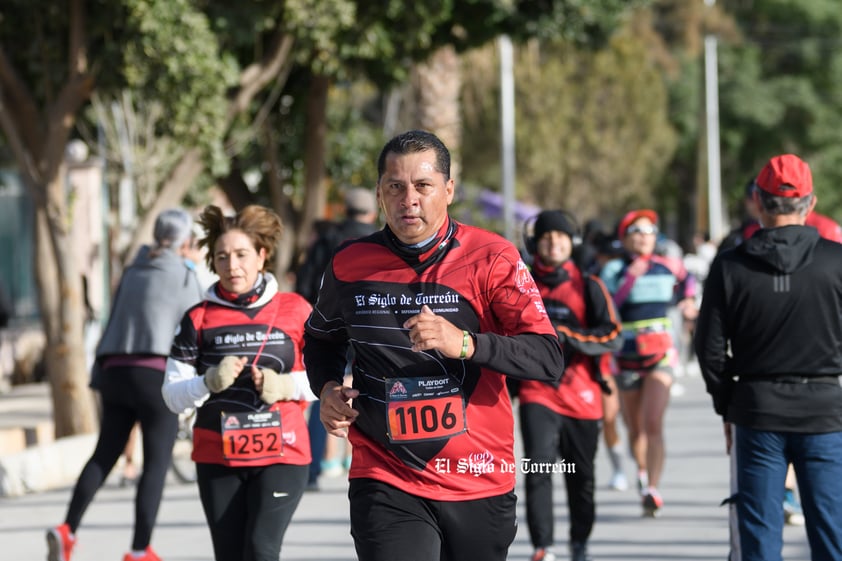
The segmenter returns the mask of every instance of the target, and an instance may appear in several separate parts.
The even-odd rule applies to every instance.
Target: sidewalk
[[[93,450],[97,434],[88,434],[55,440],[52,416],[52,404],[49,385],[44,383],[15,386],[9,392],[0,394],[0,497],[18,496],[25,493],[45,491],[68,485],[75,480]]]
[[[12,386],[8,392],[0,394],[0,457],[19,452],[29,446],[46,443],[53,440],[53,431],[52,412],[48,385],[40,383],[17,386]]]
[[[728,468],[719,419],[715,417],[701,380],[693,375],[677,379],[683,390],[674,395],[666,419],[667,463],[661,489],[666,503],[661,518],[642,519],[639,498],[634,490],[619,492],[605,489],[610,472],[606,452],[600,448],[597,460],[597,520],[591,542],[591,552],[595,561],[637,560],[642,561],[724,561],[727,556],[727,509],[718,506],[728,489]],[[321,492],[306,493],[287,533],[282,554],[283,561],[323,560],[335,561],[356,559],[348,525],[347,483],[344,478],[323,479]],[[43,530],[63,519],[74,478],[57,489],[0,499],[0,541],[3,545],[3,558],[26,560],[43,559],[46,553]],[[152,544],[166,561],[211,561],[211,547],[195,485],[180,484],[169,478]],[[120,558],[130,544],[133,518],[133,488],[119,488],[114,473],[88,511],[79,532],[80,544],[72,561],[100,561]],[[522,483],[518,483],[519,530],[508,559],[515,561],[527,561],[532,551],[525,522]],[[561,560],[566,559],[567,513],[563,481],[559,479],[555,487],[556,537]],[[805,561],[809,559],[804,527],[785,527],[784,558],[788,561]],[[8,408],[8,396],[0,396],[0,411]],[[627,477],[633,477],[632,461],[626,460]],[[88,455],[80,448],[79,453],[86,460]]]

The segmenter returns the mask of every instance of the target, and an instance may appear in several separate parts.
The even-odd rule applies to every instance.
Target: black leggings
[[[520,417],[524,446],[524,461],[521,469],[525,469],[526,512],[531,541],[535,548],[544,548],[554,544],[553,491],[553,471],[564,473],[570,524],[569,538],[571,542],[586,542],[590,536],[595,518],[595,505],[594,501],[595,485],[594,463],[602,421],[576,419],[559,414],[540,404],[530,403],[520,405]]]
[[[197,463],[197,478],[200,497],[211,535],[216,561],[278,561],[285,532],[300,501],[307,481],[309,465],[276,464],[262,467],[231,467],[215,464]]]
[[[411,495],[395,487],[376,480],[355,478],[350,481],[349,491],[351,518],[351,531],[359,561],[460,561],[474,559],[486,561],[506,561],[508,549],[516,534],[516,497],[513,491],[502,495],[481,499],[458,501],[438,501]]]
[[[86,510],[124,450],[134,424],[139,421],[142,433],[143,467],[137,486],[135,498],[135,523],[132,550],[143,550],[149,545],[159,508],[177,430],[177,416],[167,409],[161,394],[164,373],[157,369],[133,367],[111,367],[103,372],[100,388],[103,406],[99,438],[92,456],[83,469],[77,481],[65,520],[72,532],[76,531]]]

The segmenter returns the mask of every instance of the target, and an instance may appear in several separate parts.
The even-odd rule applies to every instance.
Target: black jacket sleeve
[[[313,305],[316,301],[323,274],[338,244],[342,241],[336,225],[329,224],[307,251],[305,259],[296,273],[295,291],[306,299]]]
[[[305,331],[304,338],[303,358],[311,389],[315,395],[319,396],[324,385],[331,380],[341,384],[343,380],[347,359],[348,343],[317,338]]]
[[[711,266],[704,288],[700,311],[697,319],[694,338],[694,346],[708,393],[712,395],[714,408],[717,414],[725,416],[734,383],[733,378],[726,373],[728,339],[726,335],[725,318],[725,305],[724,275],[721,257],[717,257]]]
[[[585,298],[587,319],[586,323],[589,327],[574,325],[557,325],[559,339],[563,345],[571,347],[574,351],[591,356],[597,356],[605,353],[619,350],[622,345],[621,331],[622,327],[614,307],[613,302],[605,286],[600,279],[590,275],[585,278]]]
[[[555,336],[529,333],[507,336],[487,332],[476,334],[476,349],[471,362],[513,378],[524,380],[536,380],[558,385],[564,370],[564,362],[560,343]]]

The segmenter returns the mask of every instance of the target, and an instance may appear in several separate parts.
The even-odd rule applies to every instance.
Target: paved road
[[[666,504],[660,519],[641,519],[639,501],[633,491],[617,492],[603,488],[609,474],[605,452],[599,452],[598,520],[592,538],[592,553],[595,561],[641,560],[652,561],[724,561],[727,556],[727,512],[718,506],[727,491],[727,460],[722,451],[721,425],[713,414],[699,377],[680,378],[683,394],[674,396],[667,417],[668,460],[662,488]],[[322,492],[306,494],[288,531],[282,554],[284,561],[316,560],[341,561],[356,559],[348,530],[346,484],[342,479],[324,480]],[[71,489],[67,488],[13,498],[0,499],[0,559],[22,561],[45,559],[44,529],[62,520]],[[211,548],[195,486],[176,483],[174,479],[168,483],[152,544],[166,561],[211,561]],[[119,560],[129,545],[132,520],[132,489],[119,488],[112,477],[97,497],[82,523],[75,561]],[[809,560],[804,529],[788,527],[785,532],[784,558],[788,561]],[[528,560],[531,550],[521,505],[519,510],[521,525],[508,559]],[[557,537],[563,551],[567,531],[563,484],[560,479],[556,487]]]

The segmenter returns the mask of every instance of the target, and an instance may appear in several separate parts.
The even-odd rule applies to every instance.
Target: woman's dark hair
[[[233,230],[242,231],[252,242],[256,250],[264,249],[266,253],[265,269],[273,262],[275,250],[283,232],[283,227],[281,219],[272,209],[259,205],[249,205],[242,209],[233,216],[226,216],[219,207],[210,204],[201,214],[197,221],[204,229],[205,235],[199,241],[199,246],[207,248],[206,261],[210,270],[216,273],[213,261],[215,244],[222,235]]]

